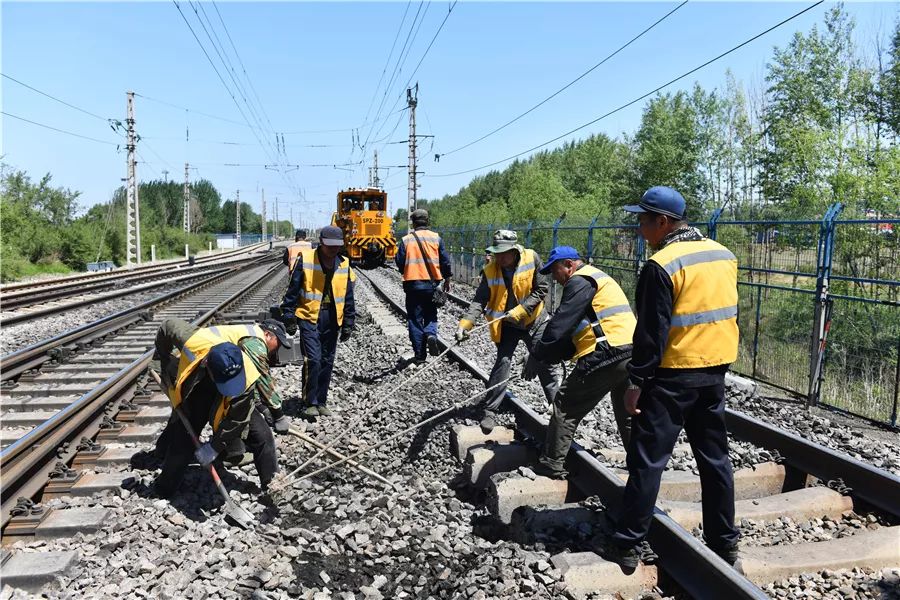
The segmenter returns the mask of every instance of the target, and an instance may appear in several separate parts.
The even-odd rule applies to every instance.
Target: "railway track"
[[[178,317],[200,325],[210,322],[218,312],[271,293],[284,282],[284,270],[273,253],[253,261],[210,272],[205,277],[149,303],[106,318],[2,358],[4,375],[0,467],[3,471],[2,510],[3,541],[5,546],[19,539],[57,535],[68,530],[90,531],[99,527],[105,515],[99,510],[49,511],[34,508],[31,501],[65,496],[84,496],[119,487],[128,476],[129,459],[139,450],[133,445],[154,440],[170,413],[165,396],[146,392],[146,366],[150,360],[155,331],[162,319]],[[4,555],[4,575],[15,581],[15,564],[8,566],[11,555]],[[112,469],[108,473],[84,472],[98,467]],[[39,561],[45,557],[29,555],[27,559]]]
[[[642,576],[659,582],[669,578],[693,598],[768,598],[760,586],[791,577],[807,576],[820,570],[860,567],[900,567],[900,527],[886,527],[831,541],[767,546],[746,545],[742,549],[745,577],[718,558],[691,531],[700,523],[698,480],[687,473],[667,472],[648,541],[656,558],[657,571],[647,569]],[[729,410],[727,415],[731,437],[766,449],[781,457],[781,463],[764,463],[736,472],[737,520],[758,520],[786,518],[798,521],[826,516],[839,519],[850,510],[873,511],[888,523],[897,523],[900,516],[900,478],[737,411]],[[482,444],[488,439],[474,427],[462,430],[457,439],[458,458],[467,460],[469,484],[486,488],[492,512],[510,526],[516,508],[536,518],[527,505],[537,500],[545,504],[562,503],[574,497],[598,497],[605,506],[615,507],[621,498],[625,474],[611,467],[606,457],[618,453],[613,449],[588,450],[574,443],[567,461],[569,480],[563,487],[543,478],[496,476],[498,472],[511,471],[535,459],[528,441],[543,441],[547,422],[527,401],[509,394],[506,402],[516,422],[508,437],[501,431],[497,440],[523,440],[527,443],[500,443],[486,452]],[[492,357],[489,353],[452,344],[448,355],[463,368],[485,382]],[[396,274],[390,273],[388,282],[366,277],[376,293],[400,315],[404,315]],[[574,579],[590,569],[610,575],[598,557],[585,554],[559,559],[559,565],[570,570]],[[459,306],[468,306],[467,300],[455,295],[451,300]],[[828,482],[842,491],[843,495],[821,484]],[[465,453],[468,447],[481,450],[475,455]],[[575,508],[566,504],[559,514]],[[448,342],[441,340],[442,349],[448,348]]]
[[[64,312],[75,308],[108,301],[128,295],[145,292],[189,280],[228,264],[255,259],[249,254],[263,247],[258,244],[229,253],[200,259],[192,265],[186,261],[107,274],[76,276],[32,284],[19,284],[0,290],[0,325],[9,326]]]

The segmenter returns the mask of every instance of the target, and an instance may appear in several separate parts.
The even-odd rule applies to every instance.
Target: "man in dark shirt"
[[[734,488],[725,421],[724,377],[729,365],[736,359],[738,343],[737,312],[737,260],[725,247],[705,237],[684,221],[685,203],[682,195],[672,188],[657,186],[644,193],[639,204],[624,209],[638,214],[640,233],[655,251],[640,273],[636,295],[637,321],[630,371],[631,384],[626,392],[625,407],[633,416],[631,441],[627,451],[628,479],[619,513],[607,513],[606,532],[595,540],[595,550],[605,558],[618,563],[627,572],[636,568],[639,560],[636,548],[648,532],[663,472],[682,428],[686,431],[699,471],[702,488],[704,538],[711,549],[731,565],[737,561],[739,533],[734,525]]]
[[[627,383],[626,365],[630,356],[635,319],[624,293],[616,282],[604,272],[584,263],[575,248],[562,246],[553,249],[542,272],[551,272],[556,281],[564,286],[560,304],[533,350],[532,358],[540,363],[551,363],[572,360],[576,365],[562,385],[553,404],[553,411],[544,446],[535,473],[557,479],[565,478],[564,462],[580,421],[610,392],[616,422],[623,441],[627,446],[629,427],[623,399]],[[530,376],[527,368],[523,375]]]

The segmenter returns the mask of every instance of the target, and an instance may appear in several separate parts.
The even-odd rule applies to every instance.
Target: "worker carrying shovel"
[[[272,403],[276,397],[268,371],[268,356],[281,345],[290,346],[290,340],[278,322],[266,322],[261,325],[239,325],[199,328],[180,319],[170,319],[163,323],[157,332],[155,359],[159,361],[162,383],[175,411],[183,414],[191,431],[176,418],[170,419],[157,444],[157,449],[164,453],[162,470],[154,483],[154,490],[160,497],[169,497],[176,491],[186,468],[193,458],[206,468],[219,457],[231,461],[243,457],[245,447],[251,451],[264,494],[277,469],[274,438],[261,410],[257,410],[257,405],[268,408],[276,415],[276,431],[280,421],[288,421]],[[207,442],[195,448],[193,440],[202,430],[207,422],[212,426],[213,434]],[[181,355],[176,358],[171,352],[177,349]]]

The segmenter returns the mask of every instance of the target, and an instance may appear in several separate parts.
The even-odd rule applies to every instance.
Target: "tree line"
[[[552,221],[565,211],[568,223],[600,218],[600,222],[621,222],[625,216],[618,208],[639,198],[642,192],[653,185],[669,185],[681,191],[689,203],[689,218],[705,217],[722,206],[726,217],[752,219],[818,219],[830,203],[843,202],[846,217],[897,216],[900,210],[900,21],[895,22],[889,39],[870,39],[863,50],[853,39],[854,22],[839,4],[808,32],[797,32],[784,48],[775,48],[765,67],[763,85],[748,90],[727,71],[725,87],[708,90],[696,83],[691,91],[659,94],[646,103],[637,131],[615,139],[601,133],[542,152],[476,178],[456,193],[418,203],[432,212],[432,223],[442,227]],[[403,208],[395,216],[401,225],[407,217]]]
[[[0,181],[0,215],[2,230],[0,241],[0,279],[5,281],[32,274],[85,269],[88,262],[111,260],[119,265],[124,264],[126,251],[126,192],[123,186],[115,191],[110,202],[93,206],[79,216],[79,192],[52,185],[52,177],[48,173],[35,183],[26,173],[3,165]],[[186,243],[192,253],[207,249],[209,242],[215,243],[215,233],[233,233],[235,229],[235,200],[224,200],[211,182],[203,179],[190,184],[191,229],[187,235],[183,228],[183,184],[164,181],[141,182],[139,186],[142,261],[150,261],[151,245],[155,245],[157,259],[183,256]],[[260,233],[261,217],[248,203],[240,202],[241,228],[244,233]],[[293,233],[290,221],[282,220],[277,223],[277,234],[286,237]]]

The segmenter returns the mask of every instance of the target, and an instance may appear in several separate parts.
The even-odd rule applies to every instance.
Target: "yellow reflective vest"
[[[607,344],[613,348],[632,344],[634,330],[637,322],[626,297],[618,283],[606,273],[590,265],[584,265],[573,274],[593,280],[597,288],[591,304],[595,320],[583,319],[578,325],[572,337],[572,341],[575,347],[573,362],[594,352],[599,344]]]
[[[483,273],[490,292],[489,300],[485,308],[485,316],[487,321],[491,323],[490,330],[492,340],[497,344],[501,341],[502,321],[507,303],[508,291],[503,276],[502,269],[493,261],[484,267]],[[520,258],[512,278],[512,292],[520,304],[532,291],[533,287],[535,265],[535,254],[533,250],[517,246]],[[527,327],[534,323],[542,313],[544,305],[541,301],[529,315],[524,309],[519,309],[525,316],[518,322]],[[473,325],[470,321],[464,320],[460,324],[470,329]]]
[[[297,259],[302,251],[312,249],[311,242],[304,240],[300,241],[297,241],[291,244],[287,247],[288,255],[288,266],[290,271],[293,271]]]
[[[671,277],[673,288],[673,311],[668,339],[660,364],[661,368],[696,368],[732,364],[737,358],[739,337],[738,324],[737,259],[731,251],[713,240],[705,239],[699,241],[672,242],[649,259],[658,264]]]
[[[320,263],[317,250],[304,250],[299,255],[295,268],[303,268],[303,285],[298,296],[297,305],[295,312],[296,317],[311,323],[317,323],[325,291],[325,275]],[[339,257],[334,273],[331,279],[331,295],[334,303],[338,326],[342,326],[346,295],[349,283],[355,281],[356,277],[350,266],[350,260],[346,257]]]
[[[416,238],[411,233],[406,235],[402,238],[405,250],[405,262],[403,274],[403,281],[409,281],[432,280],[439,281],[443,279],[440,270],[440,236],[436,233],[425,229],[415,230]],[[424,257],[417,242],[416,236],[425,252]]]
[[[234,326],[218,326],[198,329],[185,343],[180,350],[180,354],[177,377],[173,387],[166,391],[174,407],[178,407],[183,402],[182,391],[183,385],[189,376],[202,364],[203,360],[212,348],[218,344],[230,342],[236,345],[241,338],[251,336],[264,338],[263,330],[259,327],[254,325],[238,325]],[[242,353],[243,364],[246,381],[245,392],[256,382],[260,375],[252,361],[246,354]],[[222,402],[218,406],[212,424],[213,430],[216,431],[230,407],[231,397],[224,397]]]

